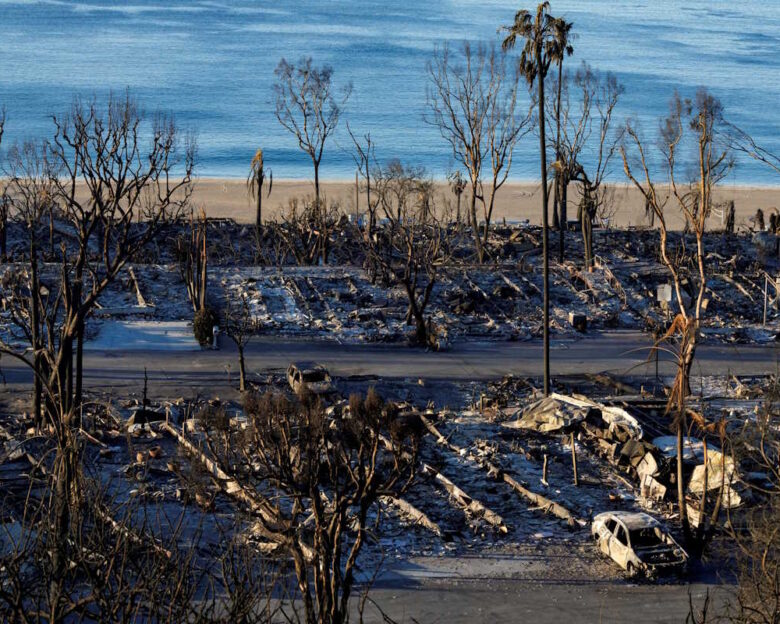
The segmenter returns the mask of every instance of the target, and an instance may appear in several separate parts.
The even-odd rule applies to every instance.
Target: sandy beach
[[[255,219],[254,204],[247,191],[246,181],[238,179],[198,178],[195,183],[193,198],[194,206],[203,208],[209,217],[232,218],[239,222],[251,222]],[[528,220],[533,224],[541,224],[540,196],[541,190],[539,183],[506,183],[497,194],[494,222]],[[722,186],[715,193],[716,202],[734,200],[737,227],[752,225],[750,221],[760,207],[767,216],[780,207],[780,187]],[[644,214],[644,200],[636,188],[615,184],[615,204],[617,209],[611,224],[618,227],[642,226],[647,224]],[[271,197],[263,197],[263,220],[275,219],[292,198],[313,195],[313,182],[297,180],[274,180]],[[320,184],[328,200],[339,202],[345,212],[355,213],[355,181],[326,181]],[[675,229],[682,228],[682,216],[671,201],[668,207],[668,224]],[[576,218],[579,195],[573,186],[569,192],[569,218]],[[438,183],[440,196],[454,203],[455,198],[446,183]],[[720,214],[713,214],[710,219],[710,228],[717,229],[722,226]],[[359,211],[366,211],[365,194],[360,194]],[[465,193],[462,200],[464,207],[468,197]]]

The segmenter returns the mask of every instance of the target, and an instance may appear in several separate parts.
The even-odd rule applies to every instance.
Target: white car
[[[683,570],[688,560],[688,555],[655,518],[645,513],[614,511],[599,514],[593,518],[591,533],[600,551],[609,556],[625,570],[630,578],[641,574],[649,577],[653,577],[668,572],[679,572]]]

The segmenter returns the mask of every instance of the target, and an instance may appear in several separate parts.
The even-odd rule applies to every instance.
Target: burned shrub
[[[339,204],[331,202],[324,198],[303,197],[305,198],[292,198],[279,216],[280,222],[276,224],[275,231],[285,257],[293,258],[298,266],[310,266],[318,263],[327,264],[334,236],[336,235],[341,218],[341,209]]]
[[[222,433],[227,432],[230,426],[230,419],[223,405],[221,404],[208,404],[195,416],[199,423],[204,429],[212,429]]]
[[[212,344],[213,338],[213,330],[217,322],[217,316],[213,310],[209,308],[204,308],[196,311],[193,318],[193,334],[200,345],[204,347]]]
[[[370,516],[382,496],[397,496],[408,487],[416,471],[418,442],[414,434],[398,432],[389,438],[396,414],[371,390],[365,398],[355,395],[350,398],[350,409],[342,416],[325,409],[319,397],[305,391],[293,397],[270,392],[260,395],[254,392],[245,392],[243,405],[247,421],[245,428],[230,427],[223,433],[206,429],[206,444],[220,469],[232,483],[231,489],[239,494],[255,520],[252,530],[292,560],[306,622],[344,622],[348,619],[349,602],[359,564],[359,555],[366,539]]]
[[[429,305],[436,295],[434,290],[441,275],[443,266],[449,261],[452,251],[452,243],[446,225],[451,218],[445,206],[437,207],[433,184],[423,170],[406,168],[395,162],[387,171],[383,171],[377,181],[378,202],[385,216],[385,223],[363,242],[367,269],[370,275],[382,278],[383,283],[403,290],[408,301],[406,323],[415,327],[411,340],[417,345],[436,348],[437,340],[429,340],[430,319]]]

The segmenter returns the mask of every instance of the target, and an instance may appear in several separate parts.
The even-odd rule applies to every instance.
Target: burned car
[[[591,532],[599,549],[625,569],[629,577],[646,576],[651,578],[666,573],[678,573],[684,570],[689,556],[676,541],[666,532],[658,521],[646,513],[617,511],[601,513],[594,517]]]
[[[333,387],[329,373],[324,366],[311,362],[292,362],[287,369],[287,381],[294,392],[299,393],[304,387],[309,391],[315,394],[322,395],[328,394],[333,391]]]

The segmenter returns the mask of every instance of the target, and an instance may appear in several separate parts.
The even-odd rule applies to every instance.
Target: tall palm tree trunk
[[[542,187],[542,225],[543,247],[543,328],[544,390],[545,396],[549,395],[550,389],[549,337],[549,261],[548,238],[548,201],[546,152],[544,110],[544,73],[540,63],[538,75],[539,100],[538,104],[540,135],[540,152]],[[541,53],[537,53],[537,58],[541,58]]]
[[[566,226],[566,216],[565,205],[562,201],[565,196],[564,190],[562,186],[564,179],[560,167],[556,168],[554,207],[554,213],[558,221],[559,235],[559,263],[564,261],[565,232]],[[558,79],[556,105],[556,160],[560,165],[561,157],[561,125],[560,121],[562,88],[562,65],[563,61],[561,57],[558,66]]]

